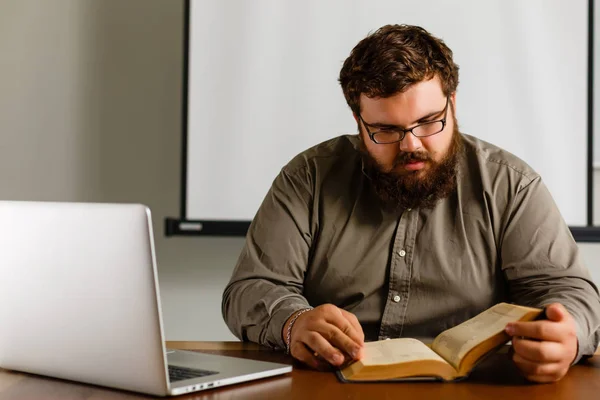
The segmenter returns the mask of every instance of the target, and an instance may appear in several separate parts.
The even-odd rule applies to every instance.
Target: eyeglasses
[[[395,126],[384,127],[373,131],[369,130],[369,125],[365,122],[360,114],[358,115],[363,124],[371,140],[377,144],[388,144],[402,141],[408,131],[416,137],[426,137],[434,135],[441,132],[445,127],[449,101],[449,97],[447,97],[447,101],[443,111],[444,115],[442,119],[423,123],[409,129],[405,129]]]

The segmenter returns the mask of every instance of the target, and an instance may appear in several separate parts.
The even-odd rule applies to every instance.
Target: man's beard
[[[439,200],[447,197],[455,191],[457,184],[456,180],[459,160],[463,149],[462,137],[458,130],[458,126],[455,119],[453,135],[450,146],[447,153],[441,161],[435,162],[427,152],[417,152],[413,153],[405,152],[399,153],[394,163],[394,167],[391,172],[383,172],[382,168],[367,151],[362,140],[360,144],[360,149],[364,160],[365,170],[371,181],[374,189],[383,204],[384,208],[395,212],[413,208],[433,208]],[[426,165],[426,170],[412,171],[406,173],[399,174],[393,170],[399,165],[403,165],[412,161],[423,161]]]

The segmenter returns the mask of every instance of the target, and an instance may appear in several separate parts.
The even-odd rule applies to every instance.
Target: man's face
[[[417,83],[404,92],[387,98],[371,98],[361,95],[361,115],[356,117],[360,127],[361,145],[366,165],[377,192],[383,200],[394,208],[432,207],[437,200],[447,196],[455,187],[457,156],[460,149],[460,139],[453,112],[454,94],[449,97],[448,110],[444,110],[448,99],[443,93],[439,79],[436,77],[430,80]],[[370,139],[365,127],[367,123],[370,132],[394,127],[408,129],[424,123],[443,119],[446,111],[446,124],[442,132],[426,137],[417,137],[408,131],[401,142],[386,144],[377,144]]]
[[[371,98],[361,95],[361,116],[364,122],[369,125],[371,133],[381,127],[393,126],[408,129],[426,121],[441,120],[444,116],[444,110],[446,103],[446,97],[443,93],[439,79],[436,77],[430,80],[417,83],[412,86],[406,91],[387,98]],[[445,129],[441,132],[433,136],[418,138],[408,132],[401,142],[386,144],[376,144],[369,137],[363,124],[361,124],[361,135],[367,152],[377,163],[383,173],[393,172],[399,176],[414,175],[423,178],[432,167],[432,162],[440,162],[447,153],[450,147],[454,125],[452,110],[449,104]],[[454,94],[449,100],[454,103]],[[414,159],[427,158],[423,161]]]

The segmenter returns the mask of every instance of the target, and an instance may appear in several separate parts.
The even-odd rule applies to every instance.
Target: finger
[[[538,341],[526,339],[518,337],[513,337],[512,343],[515,353],[528,360],[534,362],[540,362],[545,363],[558,362],[564,360],[564,348],[562,344],[558,342],[544,341]]]
[[[340,310],[345,319],[348,320],[354,329],[358,334],[359,344],[364,344],[364,333],[362,327],[360,323],[355,315],[345,310],[341,309]]]
[[[557,322],[545,320],[540,321],[520,322],[514,322],[507,324],[505,331],[511,336],[524,337],[534,339],[558,342],[565,340],[571,326],[563,322]]]
[[[314,369],[321,370],[325,370],[326,363],[322,360],[315,356],[315,353],[308,348],[302,343],[297,341],[291,347],[291,353],[293,357]]]
[[[560,379],[566,372],[563,365],[556,363],[537,363],[523,358],[519,354],[515,353],[513,357],[513,361],[524,377],[531,381],[540,382],[551,382]]]
[[[546,307],[545,311],[547,319],[552,321],[559,322],[570,318],[570,314],[562,304],[558,303],[553,303]]]
[[[354,327],[344,316],[341,309],[335,307],[335,309],[324,314],[325,320],[338,329],[336,330],[330,330],[322,333],[330,335],[332,339],[337,341],[335,342],[340,346],[336,346],[356,359],[364,342],[364,336],[362,333],[362,328],[358,332]],[[344,335],[339,335],[339,331]]]
[[[344,356],[337,347],[324,338],[320,332],[310,331],[298,339],[307,345],[311,349],[319,355],[326,361],[333,365],[338,366],[344,363]]]
[[[335,347],[352,358],[352,359],[357,360],[362,356],[362,346],[358,344],[352,339],[343,331],[336,326],[332,324],[326,324],[320,332],[325,339]]]

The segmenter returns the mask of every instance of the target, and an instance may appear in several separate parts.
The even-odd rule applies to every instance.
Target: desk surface
[[[362,399],[366,398],[381,399],[413,398],[507,399],[594,399],[600,392],[600,354],[572,368],[564,379],[554,384],[530,384],[523,379],[505,354],[496,354],[477,367],[468,380],[458,383],[385,383],[341,384],[333,374],[309,370],[295,364],[291,374],[180,396],[175,399],[309,399]],[[149,397],[132,393],[0,369],[0,399],[140,399]],[[292,364],[292,359],[279,352],[272,351],[250,343],[230,342],[167,342],[167,347]]]

